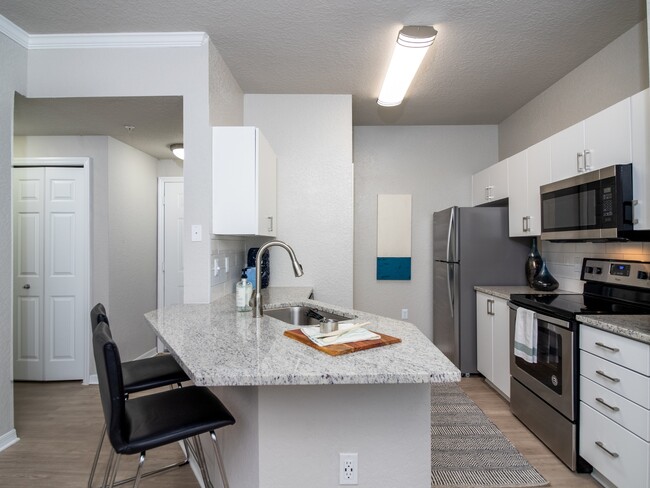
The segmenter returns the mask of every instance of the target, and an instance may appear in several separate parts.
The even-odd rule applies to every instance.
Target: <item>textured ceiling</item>
[[[76,33],[204,31],[208,33],[245,93],[349,93],[353,95],[353,119],[355,125],[398,124],[495,124],[501,121],[645,17],[645,0],[226,0],[193,0],[189,2],[174,0],[46,0],[0,0],[0,13],[30,34]],[[403,24],[433,24],[439,33],[402,105],[395,108],[379,108],[375,102],[397,33]]]

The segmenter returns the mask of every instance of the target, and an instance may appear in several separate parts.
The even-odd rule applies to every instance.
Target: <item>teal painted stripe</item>
[[[377,257],[377,271],[376,280],[411,280],[411,257]]]

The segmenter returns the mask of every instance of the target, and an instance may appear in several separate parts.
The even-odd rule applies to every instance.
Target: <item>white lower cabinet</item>
[[[650,488],[650,377],[647,370],[650,345],[581,324],[580,331],[580,421],[579,447],[580,455],[593,466],[598,476],[602,476],[617,487]]]
[[[506,300],[479,292],[477,293],[477,368],[486,378],[489,382],[508,398],[510,397],[509,343],[509,314]]]

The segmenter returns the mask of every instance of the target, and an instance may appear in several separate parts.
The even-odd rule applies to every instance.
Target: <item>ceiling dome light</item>
[[[175,157],[181,160],[184,160],[184,147],[182,143],[176,143],[169,145],[170,149]]]
[[[377,101],[378,105],[389,107],[401,104],[410,85],[428,49],[434,42],[437,32],[432,26],[405,26],[399,32],[392,58]]]

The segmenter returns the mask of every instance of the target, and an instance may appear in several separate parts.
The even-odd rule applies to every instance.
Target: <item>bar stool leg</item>
[[[133,487],[133,488],[137,488],[139,486],[140,480],[142,476],[143,465],[144,465],[146,453],[145,451],[144,451],[140,453],[138,469],[135,477],[135,481]]]
[[[216,435],[214,431],[210,431],[210,437],[212,441],[212,444],[214,448],[218,466],[222,480],[224,488],[229,488],[229,486],[225,472],[225,468],[218,444]]]
[[[111,449],[108,460],[106,469],[101,486],[100,488],[104,488],[108,486],[107,484],[110,476],[110,472],[113,462],[115,454],[113,450]]]
[[[119,469],[119,463],[121,458],[121,454],[115,454],[113,463],[112,470],[108,486],[108,488],[114,488],[116,476]]]
[[[102,447],[106,432],[106,424],[104,423],[94,459],[89,477],[88,484],[88,488],[92,488],[92,484],[98,462],[102,448]]]
[[[214,488],[210,479],[208,471],[203,448],[201,443],[200,436],[196,435],[193,439],[194,439],[197,458],[197,462],[199,465],[204,482],[206,488]]]

